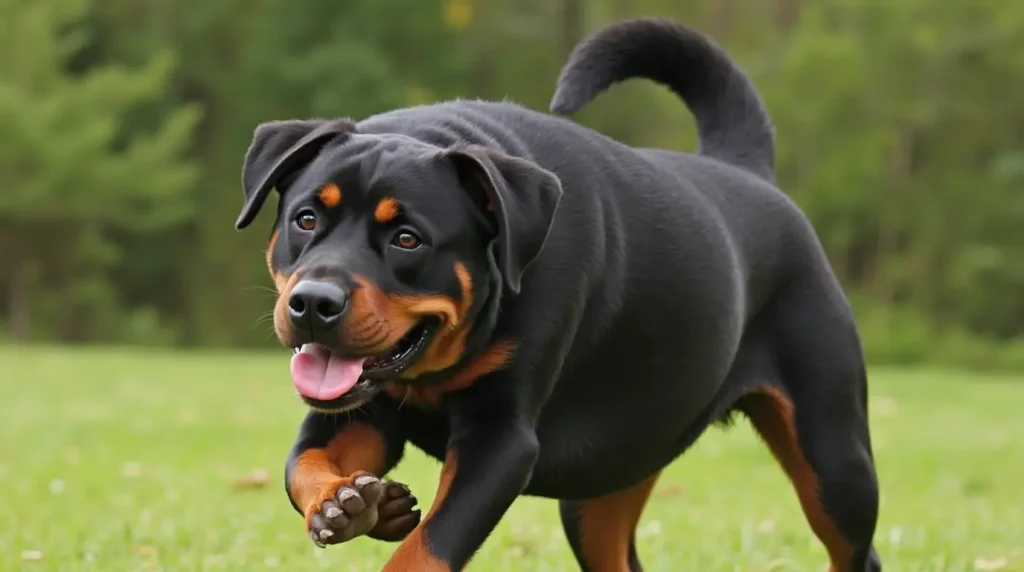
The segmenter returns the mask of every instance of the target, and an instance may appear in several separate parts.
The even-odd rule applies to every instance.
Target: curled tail
[[[699,153],[731,164],[753,173],[770,182],[774,181],[774,134],[770,118],[752,82],[726,52],[706,36],[673,21],[656,18],[640,18],[617,22],[598,31],[577,45],[561,72],[549,109],[555,114],[568,115],[577,111],[613,84],[633,78],[646,78],[664,85],[681,97],[696,119],[699,138]]]

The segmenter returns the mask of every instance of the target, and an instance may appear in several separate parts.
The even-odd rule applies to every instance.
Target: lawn
[[[286,378],[288,355],[135,352],[85,349],[67,350],[0,347],[0,570],[377,570],[394,546],[363,539],[324,551],[313,548],[282,492],[281,464],[303,411]],[[883,494],[882,514],[876,541],[888,571],[1024,570],[1024,419],[1024,379],[933,371],[877,370],[872,375],[871,413]],[[792,490],[768,453],[743,420],[730,430],[712,430],[664,474],[640,526],[639,551],[648,571],[825,570],[825,555],[804,521]],[[520,499],[471,564],[470,570],[574,570],[553,501]],[[411,485],[422,503],[429,506],[440,467],[412,451],[393,476]]]

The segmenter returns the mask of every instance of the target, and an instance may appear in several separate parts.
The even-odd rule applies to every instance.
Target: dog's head
[[[492,326],[498,298],[518,293],[524,271],[539,254],[550,228],[562,190],[557,177],[535,164],[486,147],[470,146],[442,149],[402,135],[360,134],[348,120],[295,120],[264,123],[256,129],[243,166],[244,205],[235,226],[240,229],[250,225],[273,188],[281,197],[266,259],[279,295],[273,312],[275,332],[283,345],[296,350],[290,369],[297,391],[311,408],[337,412],[364,404],[388,382],[413,384],[459,366],[467,355],[467,339]]]

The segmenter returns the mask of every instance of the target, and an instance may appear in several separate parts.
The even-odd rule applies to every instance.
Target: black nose
[[[339,323],[347,305],[348,296],[344,290],[338,286],[327,282],[308,280],[302,280],[293,289],[288,302],[290,317],[295,326],[305,329],[322,330],[333,328]]]

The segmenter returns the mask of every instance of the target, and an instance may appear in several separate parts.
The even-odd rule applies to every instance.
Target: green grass
[[[281,463],[303,411],[286,378],[287,355],[176,354],[84,349],[31,349],[0,347],[0,570],[377,570],[395,546],[362,539],[323,551],[313,548],[282,492]],[[1024,571],[1024,421],[1019,418],[1024,402],[1024,379],[1007,377],[978,377],[954,372],[877,370],[872,379],[872,423],[883,493],[882,513],[876,541],[889,571],[1002,569]],[[664,473],[639,529],[639,549],[648,571],[825,570],[825,553],[808,529],[786,479],[743,420],[730,430],[712,430]],[[470,570],[573,570],[571,555],[562,535],[555,501],[523,499],[518,501],[471,565]],[[412,451],[393,476],[410,484],[423,503],[429,506],[439,471],[438,464]],[[269,471],[269,483],[263,488],[236,489],[235,482],[255,470]]]

